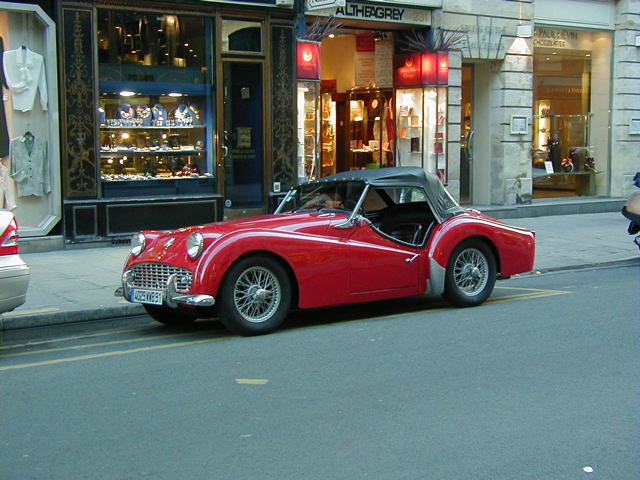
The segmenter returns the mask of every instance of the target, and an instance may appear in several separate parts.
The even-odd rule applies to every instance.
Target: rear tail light
[[[12,219],[7,228],[0,237],[0,255],[19,254],[18,235],[18,228],[15,219]]]

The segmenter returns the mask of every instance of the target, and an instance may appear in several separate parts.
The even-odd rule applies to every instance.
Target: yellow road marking
[[[503,286],[499,285],[494,288],[496,289],[511,290],[525,291],[536,292],[554,292],[558,294],[562,294],[571,293],[573,292],[561,290],[538,289],[532,288],[515,287]]]
[[[502,303],[514,301],[523,300],[568,294],[573,293],[569,291],[525,288],[513,287],[504,287],[500,286],[495,288],[520,291],[530,293],[524,293],[511,295],[504,297],[490,297],[486,303]]]
[[[45,313],[56,312],[60,311],[60,308],[56,308],[52,307],[53,308],[47,308],[28,310],[21,310],[13,312],[4,313],[3,316],[8,317],[22,315],[36,314]]]
[[[150,340],[154,340],[166,338],[173,338],[182,337],[190,335],[193,335],[193,332],[185,332],[187,333],[173,334],[169,337],[168,335],[158,335],[141,338],[128,339],[95,343],[66,347],[62,347],[40,350],[6,354],[2,354],[2,358],[6,358],[45,353],[60,352],[70,350],[76,350],[93,347],[99,347],[103,346],[123,344],[139,342]]]
[[[238,384],[259,385],[263,385],[265,384],[269,381],[265,379],[236,379],[236,381]]]
[[[44,366],[93,359],[137,353],[152,351],[170,348],[209,343],[210,343],[232,337],[220,337],[222,338],[204,339],[193,341],[153,346],[151,347],[143,347],[135,349],[118,351],[106,352],[98,354],[86,355],[61,359],[30,363],[10,366],[0,367],[0,371],[5,371],[40,366]]]
[[[19,344],[8,346],[4,346],[0,348],[0,350],[4,350],[20,348],[45,344],[54,343],[58,343],[75,340],[79,340],[103,336],[114,335],[124,333],[129,333],[139,331],[147,330],[154,327],[144,327],[142,328],[128,329],[113,331],[98,333],[93,333],[84,335],[80,335],[55,339],[46,340],[37,342],[31,342],[23,344]]]

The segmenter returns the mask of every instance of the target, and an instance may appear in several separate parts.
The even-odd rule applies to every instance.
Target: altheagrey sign
[[[400,4],[393,5],[385,4],[366,3],[347,1],[342,1],[343,5],[339,5],[340,0],[307,0],[307,10],[312,10],[314,14],[325,16],[333,15],[336,19],[351,20],[361,20],[381,22],[400,23],[414,25],[427,26],[431,25],[431,10],[418,8],[414,8]],[[423,2],[426,4],[432,2]]]

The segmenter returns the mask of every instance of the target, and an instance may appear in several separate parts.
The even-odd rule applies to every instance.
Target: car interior
[[[362,206],[366,217],[375,229],[385,236],[395,241],[414,246],[420,246],[424,245],[437,222],[428,204],[423,195],[407,194],[407,190],[389,189],[380,188],[378,189],[370,189],[365,198]]]

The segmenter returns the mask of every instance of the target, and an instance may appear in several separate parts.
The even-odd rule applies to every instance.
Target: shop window
[[[98,43],[99,63],[106,64],[156,66],[205,67],[205,31],[204,19],[179,15],[169,15],[145,12],[102,10],[98,10]]]
[[[534,107],[532,149],[532,173],[534,184],[534,198],[553,197],[596,194],[596,175],[606,169],[606,153],[608,148],[606,108],[602,109],[602,99],[609,99],[609,74],[610,36],[602,33],[545,28],[538,28],[535,33],[537,45],[534,52]]]
[[[446,155],[447,139],[447,87],[422,86],[422,87],[396,88],[396,118],[397,140],[396,145],[397,157],[396,161],[398,166],[419,166],[431,173],[437,174],[442,181],[446,183],[447,175],[447,159]]]
[[[56,24],[38,6],[5,2],[0,2],[0,71],[5,72],[0,77],[0,177],[0,208],[14,210],[21,237],[35,237],[47,235],[54,229],[61,218],[60,163],[57,75]]]
[[[232,19],[222,19],[222,52],[239,52],[262,53],[262,23]]]
[[[206,103],[203,96],[147,95],[124,96],[120,93],[102,93],[100,103],[100,117],[101,169],[103,184],[103,196],[107,197],[191,193],[203,193],[212,191],[213,180],[207,155],[204,119],[206,113],[203,107]],[[145,181],[143,188],[129,182],[133,181]],[[174,180],[190,180],[188,184]]]
[[[215,188],[212,150],[209,139],[213,121],[212,110],[211,81],[207,74],[210,68],[206,61],[204,46],[211,43],[211,27],[208,19],[178,15],[100,10],[98,28],[100,95],[98,111],[100,130],[100,146],[102,193],[103,198],[118,197],[197,194],[212,193]]]

